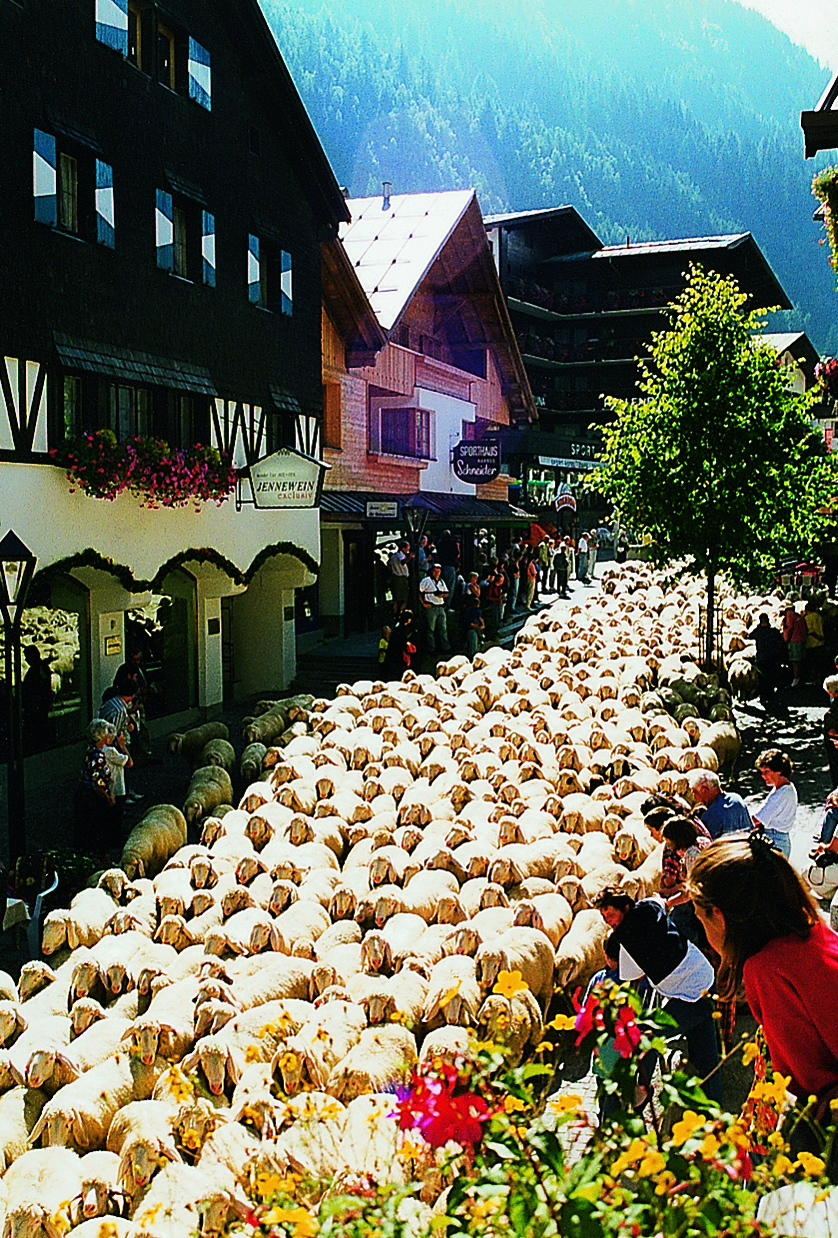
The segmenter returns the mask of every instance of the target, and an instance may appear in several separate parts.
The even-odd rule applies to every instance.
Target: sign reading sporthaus
[[[500,471],[500,441],[496,439],[482,442],[464,441],[456,444],[452,452],[452,470],[459,481],[475,484],[484,484],[495,479]]]

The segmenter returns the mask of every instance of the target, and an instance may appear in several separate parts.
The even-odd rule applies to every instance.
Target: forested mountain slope
[[[260,0],[340,182],[356,197],[376,193],[387,178],[396,192],[476,186],[484,213],[573,204],[606,243],[751,230],[800,312],[782,317],[788,326],[805,328],[821,351],[838,351],[838,303],[809,188],[815,164],[804,160],[799,111],[815,106],[829,74],[759,15],[729,0],[702,0],[702,14],[670,0],[532,0],[500,10],[480,0],[440,0],[407,6],[388,0]]]

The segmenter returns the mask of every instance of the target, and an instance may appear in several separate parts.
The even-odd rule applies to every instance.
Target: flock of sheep
[[[45,922],[43,950],[52,965],[32,963],[0,985],[0,1208],[4,1238],[93,1238],[106,1216],[108,1238],[219,1233],[247,1208],[246,1185],[265,1167],[291,1167],[325,1180],[404,1180],[391,1090],[420,1059],[469,1053],[469,1028],[505,1042],[516,1061],[538,1045],[555,992],[573,989],[602,965],[606,925],[590,906],[603,886],[617,884],[642,897],[659,886],[661,852],[644,825],[639,806],[656,789],[689,798],[689,772],[735,759],[739,743],[725,691],[693,661],[697,585],[666,586],[644,566],[630,565],[605,579],[602,594],[585,607],[543,611],[529,619],[512,653],[497,649],[440,664],[436,678],[407,672],[400,683],[362,682],[340,688],[335,700],[270,702],[244,729],[247,790],[233,807],[229,743],[214,723],[173,738],[171,746],[198,764],[182,811],[168,804],[152,808],[127,841],[122,862]],[[726,600],[729,640],[747,631],[764,600],[730,596]],[[508,998],[493,991],[502,972],[519,972],[528,988]],[[187,846],[187,825],[202,832],[200,844]]]

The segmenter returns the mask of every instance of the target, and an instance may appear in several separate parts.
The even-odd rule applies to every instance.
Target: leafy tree
[[[653,552],[659,561],[686,556],[707,579],[707,662],[712,660],[716,577],[722,569],[739,582],[763,579],[784,549],[807,546],[830,518],[821,512],[838,487],[836,461],[813,433],[808,409],[814,397],[793,393],[773,348],[760,337],[762,311],[746,311],[747,296],[734,280],[692,265],[684,290],[670,307],[671,329],[653,334],[649,358],[640,359],[642,400],[607,400],[615,420],[603,428],[605,443],[604,467],[596,474],[595,487],[618,506],[628,523],[652,536]]]

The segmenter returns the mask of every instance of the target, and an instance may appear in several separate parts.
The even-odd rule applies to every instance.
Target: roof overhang
[[[822,150],[838,148],[838,74],[836,74],[827,86],[814,111],[805,111],[801,113],[801,127],[804,133],[805,157],[810,158]]]
[[[321,243],[321,277],[324,308],[335,325],[345,345],[345,362],[347,369],[374,365],[376,356],[388,340],[374,313],[341,241],[336,237]]]

